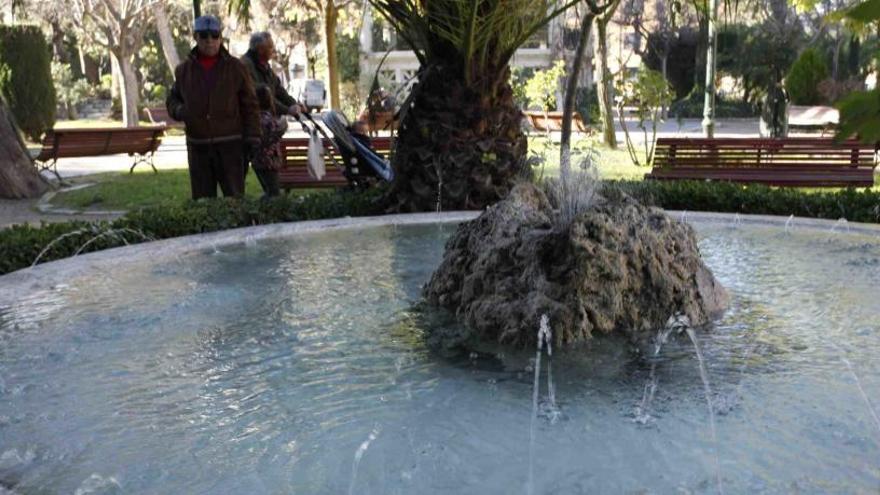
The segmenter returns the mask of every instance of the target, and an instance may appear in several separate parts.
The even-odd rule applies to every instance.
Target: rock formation
[[[703,325],[726,308],[729,296],[700,258],[695,232],[689,225],[672,220],[661,209],[645,207],[624,194],[604,192],[589,207],[577,213],[568,225],[560,223],[558,195],[529,184],[518,185],[507,198],[486,210],[479,218],[461,225],[447,243],[444,259],[423,292],[429,304],[449,309],[465,324],[467,335],[454,338],[533,347],[541,314],[549,315],[555,346],[560,347],[584,342],[596,334],[620,332],[638,343],[654,336],[672,314],[681,313],[694,325]],[[429,335],[429,340],[443,340],[443,336]]]

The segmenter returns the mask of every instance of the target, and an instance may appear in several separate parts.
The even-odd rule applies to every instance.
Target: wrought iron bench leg
[[[40,162],[34,162],[37,166],[40,173],[44,171],[49,171],[53,173],[56,177],[58,179],[59,185],[65,185],[67,184],[61,176],[57,169],[57,158],[48,161]]]
[[[142,163],[150,165],[154,173],[158,173],[153,160],[153,155],[152,153],[148,155],[135,155],[134,160],[129,172],[131,174],[134,170],[136,166]]]

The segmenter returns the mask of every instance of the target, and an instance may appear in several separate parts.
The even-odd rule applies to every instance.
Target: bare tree
[[[139,119],[138,113],[139,89],[133,61],[133,57],[142,44],[144,33],[152,20],[153,6],[160,0],[73,0],[73,20],[82,35],[108,50],[114,63],[118,64],[120,76],[119,82],[124,124],[129,127],[137,126]]]
[[[340,101],[340,83],[337,50],[336,32],[339,24],[340,12],[361,4],[355,0],[295,0],[290,2],[290,6],[303,8],[312,12],[323,21],[323,36],[328,66],[328,80],[330,99],[329,104],[330,108],[338,108]],[[229,10],[236,12],[237,16],[247,22],[251,17],[251,10],[258,0],[226,0]]]
[[[595,16],[597,39],[596,49],[597,53],[599,78],[597,84],[597,95],[603,128],[603,142],[612,149],[617,147],[613,115],[613,77],[608,65],[609,58],[607,41],[608,35],[608,26],[622,0],[608,0],[601,6],[603,10]],[[596,3],[591,3],[591,9]]]
[[[155,20],[155,24],[158,32],[164,56],[171,72],[173,74],[175,69],[180,63],[180,58],[177,51],[167,14],[167,10],[168,4],[167,0],[158,0],[153,5],[153,15]]]

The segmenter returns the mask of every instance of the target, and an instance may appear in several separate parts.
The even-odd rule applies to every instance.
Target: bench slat
[[[671,180],[680,179],[714,180],[787,186],[873,186],[875,161],[874,147],[854,141],[835,142],[830,139],[802,138],[771,139],[735,138],[707,139],[703,138],[658,138],[653,170],[645,176],[649,179]]]
[[[308,172],[308,138],[297,138],[282,138],[281,145],[285,165],[279,172],[279,182],[281,187],[285,189],[300,188],[311,188],[340,187],[348,185],[348,181],[332,162],[331,155],[342,164],[342,157],[328,140],[322,138],[326,173],[320,181],[313,179]],[[372,139],[373,148],[379,154],[387,158],[391,148],[391,137],[378,137]]]

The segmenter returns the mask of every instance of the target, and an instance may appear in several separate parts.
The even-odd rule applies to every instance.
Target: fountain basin
[[[620,338],[597,338],[584,350],[553,353],[553,370],[559,414],[539,416],[533,448],[529,449],[534,352],[495,351],[454,358],[435,356],[424,344],[425,324],[454,324],[415,316],[412,311],[456,224],[474,213],[359,219],[260,227],[123,248],[46,264],[0,277],[0,486],[13,492],[148,493],[527,493],[529,463],[534,465],[533,493],[716,492],[716,452],[720,480],[727,493],[872,493],[880,487],[880,427],[871,408],[880,407],[880,307],[876,281],[880,279],[880,230],[871,226],[794,219],[786,232],[784,218],[686,214],[696,228],[704,260],[731,294],[731,309],[712,328],[698,333],[716,415],[717,441],[713,441],[696,354],[687,339],[670,340],[656,357],[642,357]],[[657,390],[647,408],[642,405],[653,363]]]

